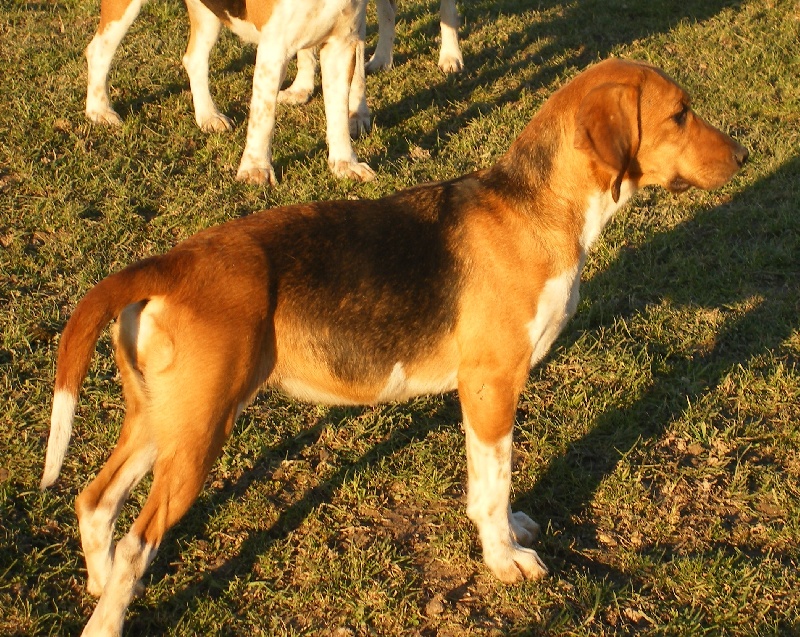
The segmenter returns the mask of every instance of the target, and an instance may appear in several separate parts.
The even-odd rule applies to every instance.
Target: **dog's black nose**
[[[735,158],[739,167],[743,166],[749,157],[749,152],[746,148],[739,144],[737,144],[734,153]]]

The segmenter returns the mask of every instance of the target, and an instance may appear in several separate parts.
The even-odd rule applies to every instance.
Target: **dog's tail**
[[[50,431],[41,488],[46,489],[58,478],[72,432],[72,426],[79,389],[87,373],[96,343],[107,324],[129,304],[165,293],[167,286],[167,278],[156,265],[163,257],[156,256],[141,261],[105,278],[87,293],[74,310],[61,336],[58,352]]]

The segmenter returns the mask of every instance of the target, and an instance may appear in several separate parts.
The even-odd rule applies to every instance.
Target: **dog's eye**
[[[683,126],[686,122],[687,116],[689,112],[689,106],[684,104],[679,112],[673,115],[673,119],[679,126]]]

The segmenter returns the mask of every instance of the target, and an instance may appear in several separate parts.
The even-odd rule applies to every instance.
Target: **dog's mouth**
[[[689,181],[679,175],[677,175],[667,184],[667,188],[670,192],[675,193],[681,193],[687,191],[692,185]]]

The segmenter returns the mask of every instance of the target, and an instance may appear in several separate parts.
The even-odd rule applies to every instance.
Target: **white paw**
[[[369,132],[371,128],[371,114],[368,109],[366,112],[358,111],[349,113],[349,133],[352,138],[356,138]]]
[[[249,167],[242,164],[237,171],[236,180],[253,185],[262,185],[277,186],[277,179],[274,170],[271,165],[264,167],[251,166]]]
[[[509,514],[509,522],[512,535],[517,543],[523,546],[530,546],[539,534],[540,529],[539,525],[523,512],[517,511]]]
[[[375,172],[365,163],[361,162],[344,160],[329,160],[329,166],[333,174],[340,178],[345,178],[357,181],[365,182],[372,181],[376,176]]]
[[[277,99],[278,103],[282,103],[290,105],[302,105],[307,103],[311,98],[313,93],[313,89],[301,89],[290,87],[286,89],[279,91]]]
[[[493,551],[489,551],[484,548],[484,559],[487,565],[497,578],[508,584],[518,583],[526,579],[531,580],[539,579],[549,572],[535,551],[520,546],[514,543],[498,547]]]
[[[383,70],[387,70],[391,68],[393,64],[392,56],[386,57],[380,54],[377,51],[365,65],[365,71],[368,73],[372,73]]]
[[[233,123],[231,119],[219,112],[215,112],[211,114],[203,117],[198,117],[197,121],[198,125],[202,131],[207,133],[216,132],[224,132],[233,130]]]
[[[445,73],[452,73],[461,72],[464,67],[462,56],[451,55],[442,53],[439,58],[438,67]]]
[[[87,118],[94,123],[116,127],[122,125],[122,120],[118,114],[110,107],[105,108],[91,109],[87,108],[86,113]]]

